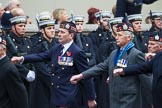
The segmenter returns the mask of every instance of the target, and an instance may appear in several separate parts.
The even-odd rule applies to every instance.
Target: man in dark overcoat
[[[162,68],[161,63],[162,65],[162,52],[158,50],[153,50],[157,53],[155,57],[150,61],[140,64],[129,66],[125,68],[123,68],[115,69],[113,73],[115,74],[113,75],[135,75],[139,74],[152,73],[153,75],[152,91],[153,101],[153,108],[161,108],[162,104],[161,105],[162,95],[161,96],[162,89],[162,85],[161,87],[162,81],[161,77],[162,75],[162,71],[161,73]],[[155,35],[150,35],[149,39],[151,43],[151,41],[156,41],[160,43],[162,43],[162,36],[157,35],[159,34],[153,34]]]
[[[122,24],[118,24],[117,29],[117,36],[115,37],[117,45],[119,46],[119,48],[113,51],[107,59],[103,62],[79,74],[74,76],[73,75],[71,79],[71,83],[76,84],[78,80],[84,79],[97,75],[107,72],[109,73],[109,78],[110,98],[110,108],[119,108],[117,107],[124,108],[142,108],[141,105],[141,90],[140,86],[142,82],[145,79],[147,82],[147,77],[143,76],[119,77],[114,77],[113,74],[113,70],[118,67],[128,67],[126,66],[133,64],[145,62],[143,53],[138,50],[134,48],[134,44],[132,42],[133,35],[131,31],[132,28],[129,27],[128,24],[127,24],[123,22]],[[146,85],[147,87],[147,83],[145,83]]]
[[[9,59],[6,55],[6,46],[0,42],[0,89],[0,107],[3,108],[28,108],[28,104],[27,93],[26,89],[20,77],[20,75],[18,71],[15,66],[11,63]],[[0,41],[2,41],[1,38]]]

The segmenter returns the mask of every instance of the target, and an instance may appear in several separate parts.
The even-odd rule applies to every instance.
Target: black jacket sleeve
[[[12,65],[11,64],[12,69],[10,68],[8,69],[5,80],[5,85],[8,92],[8,94],[11,100],[11,105],[12,103],[13,108],[27,108],[28,104],[27,93],[24,85],[20,77],[20,75],[17,69]]]

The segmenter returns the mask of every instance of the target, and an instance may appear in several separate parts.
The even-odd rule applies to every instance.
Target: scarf
[[[117,64],[118,60],[120,60],[125,53],[126,52],[133,47],[134,47],[134,43],[133,42],[129,42],[123,49],[124,50],[120,50],[120,49],[119,47],[115,55],[114,59],[115,67]]]

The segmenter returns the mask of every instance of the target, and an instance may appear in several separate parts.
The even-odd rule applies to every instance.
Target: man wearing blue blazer
[[[65,21],[60,24],[60,26],[58,36],[58,40],[60,44],[57,44],[54,46],[48,51],[42,53],[29,55],[18,57],[14,57],[12,58],[12,62],[17,63],[24,62],[22,63],[34,62],[51,61],[52,65],[51,82],[51,108],[80,108],[83,106],[82,103],[82,96],[80,90],[81,84],[84,84],[84,86],[87,92],[86,97],[87,95],[88,100],[88,104],[90,108],[94,108],[96,104],[95,100],[95,96],[92,79],[85,80],[76,85],[71,84],[70,81],[71,76],[72,76],[88,69],[89,68],[87,62],[86,57],[83,51],[73,42],[74,34],[76,31],[76,27],[74,23]]]

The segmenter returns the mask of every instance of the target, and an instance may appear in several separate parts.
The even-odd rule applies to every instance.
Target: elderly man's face
[[[128,42],[130,42],[132,38],[131,36],[126,36],[126,32],[124,31],[119,31],[118,33],[117,31],[117,36],[115,37],[117,45],[121,48],[124,48],[126,44],[127,46]]]
[[[65,29],[61,28],[59,28],[58,39],[59,42],[64,45],[65,44],[71,41],[72,39],[73,41],[73,37],[72,33],[69,33],[69,31]]]
[[[160,51],[161,49],[162,51],[162,43],[161,43],[157,41],[149,41],[148,44],[148,52],[151,53],[156,53]]]

